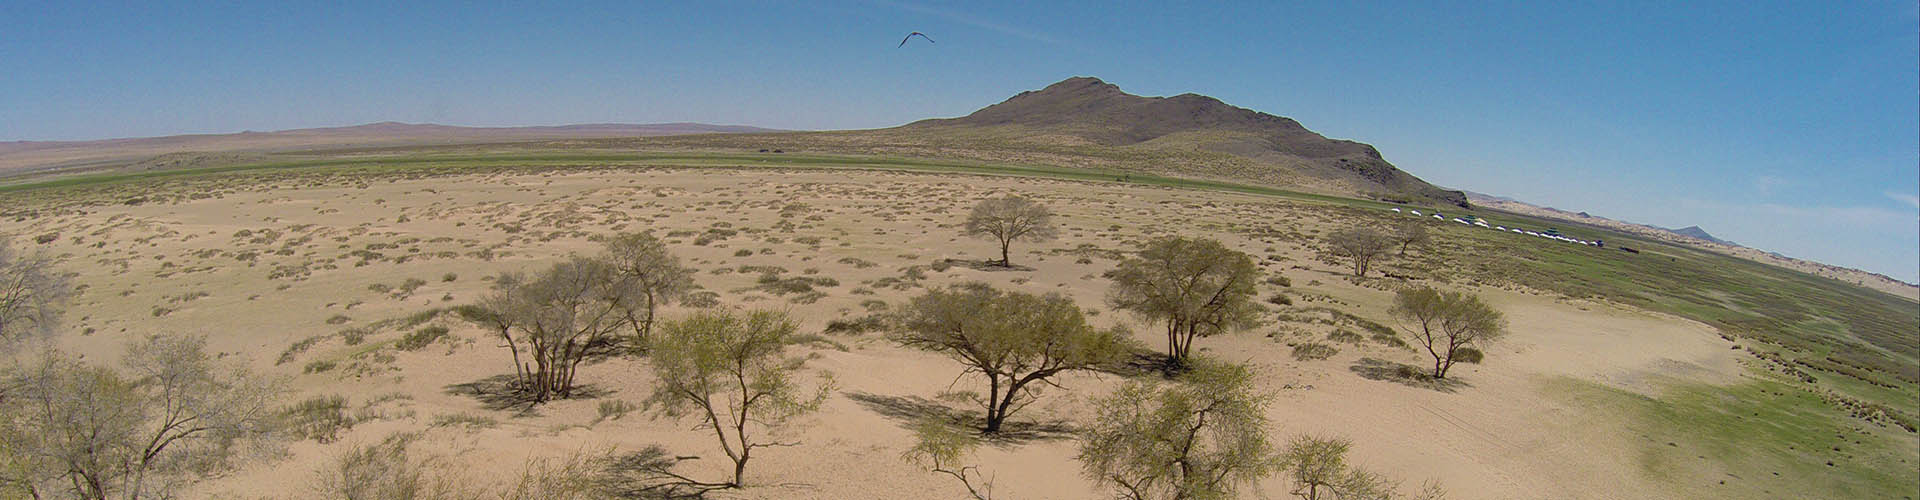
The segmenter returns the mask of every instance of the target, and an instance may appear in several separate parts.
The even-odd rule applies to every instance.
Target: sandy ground
[[[371,411],[386,417],[358,425],[336,443],[295,442],[285,455],[194,486],[196,496],[298,498],[307,490],[316,471],[352,443],[373,443],[396,431],[425,430],[430,448],[474,478],[510,477],[529,458],[660,443],[676,453],[708,457],[685,466],[694,475],[720,478],[725,462],[706,430],[641,412],[596,424],[597,399],[552,402],[530,417],[492,410],[446,387],[508,372],[507,353],[477,328],[443,317],[459,340],[412,352],[372,348],[401,334],[384,328],[357,346],[332,333],[434,308],[469,303],[486,292],[488,274],[541,267],[567,254],[598,251],[590,236],[651,229],[727,304],[788,309],[813,333],[831,319],[866,315],[866,300],[900,304],[926,287],[975,279],[1032,292],[1060,292],[1097,311],[1096,324],[1127,324],[1151,347],[1154,329],[1103,304],[1112,254],[1158,234],[1214,237],[1258,257],[1266,272],[1290,277],[1291,289],[1262,283],[1261,297],[1284,291],[1300,300],[1290,311],[1326,306],[1387,324],[1388,291],[1352,285],[1314,255],[1308,235],[1334,227],[1311,206],[1229,194],[1041,180],[871,172],[658,170],[616,172],[474,175],[385,182],[239,185],[210,188],[211,198],[174,204],[110,205],[36,219],[0,221],[0,233],[60,236],[47,245],[84,287],[60,344],[91,359],[112,360],[129,339],[154,332],[204,333],[213,346],[289,383],[288,401],[321,394],[344,394],[356,408],[387,394]],[[1263,388],[1276,394],[1270,420],[1281,439],[1304,432],[1351,437],[1354,461],[1414,485],[1436,479],[1460,498],[1686,498],[1644,477],[1621,423],[1543,393],[1545,382],[1564,375],[1651,394],[1662,376],[1711,382],[1738,380],[1737,352],[1704,324],[1611,306],[1501,290],[1479,290],[1511,319],[1511,337],[1489,349],[1487,363],[1454,368],[1464,387],[1445,392],[1364,378],[1353,368],[1365,357],[1421,365],[1420,354],[1376,344],[1338,344],[1343,351],[1329,360],[1294,362],[1287,342],[1326,335],[1331,326],[1286,321],[1198,342],[1206,353],[1255,366]],[[903,415],[942,391],[973,388],[953,360],[892,345],[876,334],[832,337],[848,349],[813,349],[809,368],[833,373],[838,388],[823,410],[785,432],[802,446],[766,450],[750,464],[750,489],[718,495],[727,498],[961,498],[960,485],[900,460],[911,439]],[[944,259],[997,258],[992,242],[961,237],[958,226],[974,201],[1008,192],[1034,197],[1060,213],[1061,239],[1015,246],[1014,260],[1031,271],[986,271],[956,265],[898,289],[877,281]],[[1049,435],[982,449],[974,457],[1004,498],[1104,498],[1097,486],[1081,477],[1071,436]],[[1115,375],[1071,374],[1018,420],[1069,423],[1088,418],[1088,400],[1124,383]],[[774,265],[839,280],[812,304],[752,289],[755,273],[731,272],[740,265]],[[639,403],[653,382],[642,360],[614,360],[583,368],[580,379],[614,398]],[[436,416],[484,415],[500,422],[494,428],[433,427]],[[699,247],[694,234],[718,227],[740,233]],[[1284,497],[1287,489],[1278,476],[1258,486],[1267,498]],[[293,344],[316,335],[325,338],[277,363]],[[303,368],[327,359],[338,367],[306,374]],[[424,282],[402,293],[409,277]]]

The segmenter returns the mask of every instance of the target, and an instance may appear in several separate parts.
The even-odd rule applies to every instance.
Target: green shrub
[[[394,345],[397,349],[408,351],[414,351],[425,347],[438,340],[449,336],[449,330],[445,327],[436,325],[421,328],[408,333]]]
[[[336,362],[329,360],[316,360],[305,365],[302,372],[309,374],[320,373],[328,371],[333,369],[337,366]]]
[[[1359,334],[1343,328],[1339,328],[1332,332],[1328,336],[1328,340],[1338,342],[1343,342],[1353,344],[1358,344],[1364,341],[1364,338]]]
[[[336,325],[346,323],[352,320],[347,316],[337,314],[325,320],[325,323],[329,325]]]
[[[1275,294],[1267,299],[1267,302],[1275,305],[1284,306],[1289,306],[1293,305],[1292,299],[1284,294]]]
[[[280,412],[287,429],[299,439],[312,439],[324,444],[335,441],[341,432],[351,428],[356,422],[346,414],[347,401],[343,396],[337,395],[318,396],[301,401],[285,408]]]
[[[1484,360],[1484,353],[1476,348],[1470,347],[1462,347],[1454,350],[1452,359],[1455,361],[1478,364]]]
[[[1292,357],[1298,361],[1303,361],[1322,360],[1327,359],[1338,353],[1338,349],[1328,345],[1316,343],[1302,343],[1294,346],[1292,350]]]
[[[458,278],[458,274],[450,272],[442,275],[442,282],[455,282]]]

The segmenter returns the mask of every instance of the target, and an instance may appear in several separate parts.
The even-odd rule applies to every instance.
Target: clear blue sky
[[[1661,226],[1700,225],[1720,237],[1788,254],[1920,281],[1920,17],[1915,2],[1606,2],[1594,5],[1409,2],[1217,5],[1193,7],[1129,4],[843,3],[607,2],[576,5],[388,2],[100,3],[0,1],[0,140],[61,140],[332,126],[391,120],[471,125],[692,121],[799,129],[875,128],[966,112],[1070,76],[1093,75],[1143,95],[1207,94],[1237,105],[1295,118],[1324,135],[1372,143],[1400,167],[1441,185]],[[895,48],[901,36],[916,29],[938,41]]]

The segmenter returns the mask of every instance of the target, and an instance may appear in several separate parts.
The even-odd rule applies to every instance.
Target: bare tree
[[[1387,236],[1372,228],[1348,228],[1330,234],[1327,238],[1332,254],[1352,259],[1355,277],[1364,277],[1369,269],[1372,261],[1389,250],[1394,243]]]
[[[635,294],[624,309],[628,321],[634,329],[637,341],[644,344],[654,324],[657,306],[671,303],[684,297],[694,288],[693,271],[681,265],[678,258],[672,255],[661,241],[647,233],[625,233],[607,240],[604,259],[611,264],[620,278],[627,281]]]
[[[1433,378],[1444,378],[1460,351],[1469,347],[1480,348],[1504,335],[1506,324],[1503,314],[1496,310],[1476,296],[1456,291],[1442,291],[1429,287],[1401,289],[1397,292],[1391,313],[1403,323],[1402,328],[1412,336],[1415,343],[1424,348],[1434,359]]]
[[[710,428],[735,467],[731,479],[724,482],[688,482],[695,488],[742,488],[746,467],[754,450],[774,446],[792,446],[798,443],[767,441],[750,433],[756,429],[775,429],[793,418],[817,410],[831,391],[831,379],[820,385],[816,391],[804,391],[794,382],[804,360],[783,355],[787,347],[800,341],[796,336],[797,325],[782,312],[758,311],[742,314],[726,310],[707,310],[664,324],[662,334],[654,341],[649,359],[658,381],[646,404],[671,417],[694,413],[703,427]]]
[[[966,373],[976,373],[986,378],[988,393],[974,397],[985,409],[984,433],[998,432],[1006,418],[1034,401],[1035,384],[1050,384],[1049,378],[1068,371],[1091,369],[1120,359],[1128,351],[1125,331],[1117,329],[1099,330],[1086,323],[1084,312],[1067,297],[1057,294],[1041,296],[1018,292],[1003,292],[979,281],[932,290],[914,299],[899,315],[902,332],[895,339],[907,346],[943,353],[967,365]]]
[[[477,306],[463,310],[463,316],[493,329],[513,355],[518,386],[533,404],[571,396],[578,366],[588,358],[608,351],[618,332],[629,327],[625,306],[635,294],[630,282],[620,279],[615,268],[603,261],[574,256],[531,278],[505,273],[495,279],[496,291]]]
[[[1001,266],[1011,267],[1009,245],[1014,241],[1047,241],[1057,236],[1057,228],[1052,224],[1050,211],[1044,206],[1020,196],[1006,196],[984,200],[975,206],[965,224],[965,234],[972,236],[990,236],[999,243],[1002,255]]]
[[[61,494],[92,500],[168,497],[179,479],[191,474],[226,470],[232,457],[274,430],[276,421],[271,406],[275,388],[242,368],[220,368],[205,350],[202,338],[157,335],[135,345],[126,354],[125,373],[52,355],[10,381],[15,388],[0,420],[0,449],[12,457],[9,485],[35,498]]]
[[[1193,339],[1251,327],[1259,310],[1253,300],[1259,272],[1252,258],[1244,253],[1229,249],[1215,240],[1172,237],[1152,240],[1136,256],[1126,259],[1105,276],[1114,282],[1107,299],[1117,308],[1128,310],[1151,321],[1163,321],[1166,329],[1167,347],[1172,367],[1179,367],[1189,358]]]
[[[1096,400],[1096,418],[1085,430],[1079,456],[1086,477],[1112,488],[1120,498],[1132,500],[1174,500],[1231,498],[1239,488],[1279,469],[1281,463],[1266,432],[1265,406],[1271,397],[1254,388],[1251,373],[1244,367],[1196,358],[1193,369],[1183,374],[1177,384],[1132,382],[1110,396]]]
[[[1404,257],[1409,246],[1427,243],[1431,238],[1424,221],[1417,219],[1401,221],[1395,228],[1394,232],[1387,236],[1393,243],[1399,245],[1399,255]]]
[[[10,351],[23,340],[52,335],[68,300],[75,293],[67,276],[58,272],[51,258],[39,252],[27,252],[12,248],[8,238],[0,234],[0,352]]]

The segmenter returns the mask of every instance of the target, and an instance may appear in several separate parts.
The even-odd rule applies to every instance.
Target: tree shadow
[[[459,384],[452,384],[445,387],[445,394],[468,396],[480,402],[485,409],[495,411],[513,411],[518,416],[539,416],[536,407],[542,402],[537,400],[535,393],[518,382],[515,376],[506,374],[487,377],[476,381]],[[596,399],[612,393],[591,384],[577,384],[572,389],[569,397],[564,399]]]
[[[1186,372],[1190,368],[1186,363],[1182,363],[1165,353],[1143,349],[1134,351],[1125,356],[1119,361],[1096,368],[1097,371],[1126,378],[1134,378],[1157,377],[1171,380]]]
[[[847,397],[879,415],[908,424],[927,418],[936,418],[964,428],[977,429],[984,427],[984,417],[974,412],[957,409],[938,402],[915,396],[890,396],[861,392],[849,392]],[[1002,422],[999,432],[981,435],[984,441],[998,445],[1016,445],[1037,441],[1047,441],[1071,438],[1076,430],[1066,421],[1034,422],[1009,419]]]
[[[992,272],[1003,271],[1033,271],[1034,268],[1017,264],[1009,266],[1004,266],[997,260],[979,260],[946,258],[941,261],[945,263],[954,266],[964,267],[975,270]]]
[[[1407,386],[1432,390],[1445,393],[1455,393],[1464,388],[1468,388],[1472,385],[1456,379],[1436,379],[1427,374],[1425,369],[1405,364],[1368,357],[1363,357],[1348,369],[1365,379],[1392,382]]]

